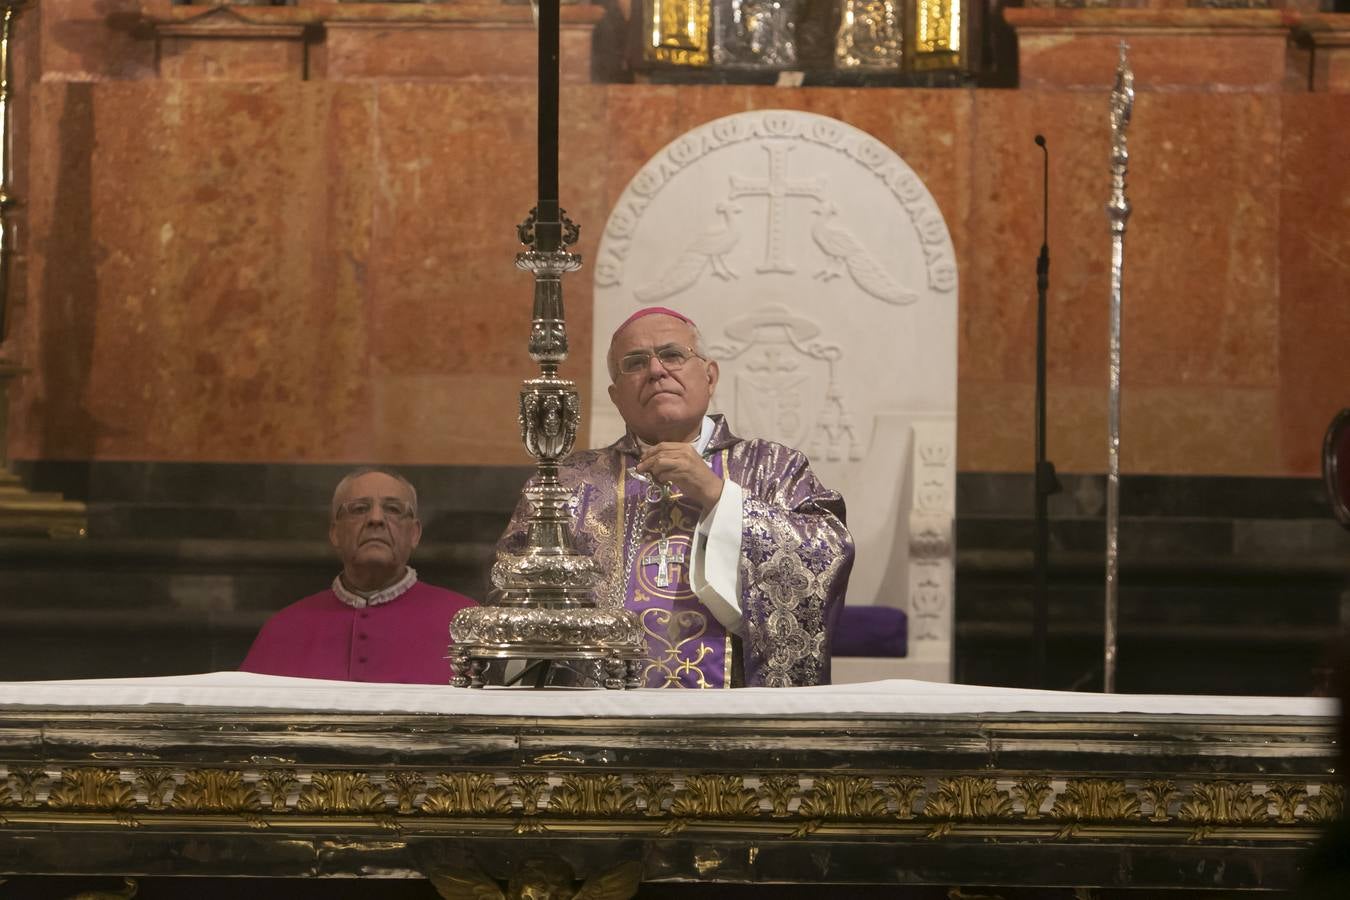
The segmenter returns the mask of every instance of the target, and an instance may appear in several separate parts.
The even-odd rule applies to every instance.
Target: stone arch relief
[[[687,132],[658,152],[633,177],[606,222],[594,269],[595,307],[590,446],[605,446],[621,434],[624,426],[605,395],[609,379],[604,357],[612,329],[636,308],[657,303],[679,309],[699,323],[705,343],[723,371],[713,409],[724,412],[736,434],[778,440],[806,451],[824,482],[843,491],[859,552],[848,603],[897,605],[910,612],[912,641],[950,648],[951,518],[954,511],[957,289],[956,257],[944,218],[926,186],[900,156],[873,136],[839,120],[800,111],[760,110],[723,117]],[[931,464],[934,443],[945,447],[941,466]]]

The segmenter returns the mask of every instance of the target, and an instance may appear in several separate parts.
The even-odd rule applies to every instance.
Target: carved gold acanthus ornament
[[[697,774],[392,770],[388,771],[312,770],[291,767],[182,769],[163,767],[34,769],[12,764],[0,767],[0,825],[91,818],[132,827],[153,827],[161,818],[177,828],[196,817],[215,830],[232,818],[248,828],[266,828],[305,816],[308,827],[365,825],[407,831],[491,830],[559,834],[589,831],[600,825],[609,833],[671,833],[748,824],[761,834],[790,838],[816,833],[884,832],[938,840],[957,830],[990,835],[1006,830],[1042,829],[1046,837],[1065,841],[1114,835],[1184,833],[1188,840],[1287,840],[1308,835],[1342,813],[1343,789],[1335,782],[1300,779],[1242,780],[1184,780],[1066,777],[1050,772],[1003,777],[966,773],[944,775],[784,774],[758,776],[713,772]]]

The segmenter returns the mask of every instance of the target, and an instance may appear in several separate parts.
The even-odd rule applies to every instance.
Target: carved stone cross
[[[809,197],[823,202],[825,182],[819,178],[791,180],[787,179],[788,153],[794,148],[786,143],[774,142],[764,147],[769,156],[769,170],[767,179],[754,179],[732,174],[730,178],[732,199],[745,196],[767,196],[769,201],[769,219],[764,263],[755,270],[761,273],[775,272],[789,274],[797,271],[784,256],[787,199],[791,197]]]

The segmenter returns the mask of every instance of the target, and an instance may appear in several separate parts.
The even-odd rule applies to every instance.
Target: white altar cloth
[[[716,691],[662,690],[618,691],[594,690],[474,690],[435,685],[368,684],[279,677],[237,672],[219,672],[194,675],[148,678],[0,683],[0,709],[19,707],[119,708],[156,706],[274,710],[279,711],[462,715],[553,718],[576,717],[741,717],[926,716],[1040,714],[1053,716],[1131,714],[1192,715],[1248,718],[1269,716],[1334,717],[1339,713],[1337,701],[1323,698],[1105,694],[1032,690],[901,680],[801,688],[752,688]]]

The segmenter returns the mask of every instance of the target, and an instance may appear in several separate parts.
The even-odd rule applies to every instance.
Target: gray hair
[[[387,468],[371,466],[357,468],[346,474],[338,483],[334,490],[331,502],[330,515],[332,520],[336,520],[339,506],[339,498],[347,487],[356,479],[368,474],[381,474],[394,479],[406,487],[411,495],[411,505],[413,517],[417,517],[418,506],[417,493],[416,489],[410,481],[398,472]]]
[[[692,340],[691,349],[702,358],[707,359],[707,356],[701,331],[697,325],[692,322],[676,319],[686,325],[692,331]],[[612,337],[607,354],[607,367],[612,383],[618,381],[618,361],[614,355],[614,342],[618,335],[617,330]]]

